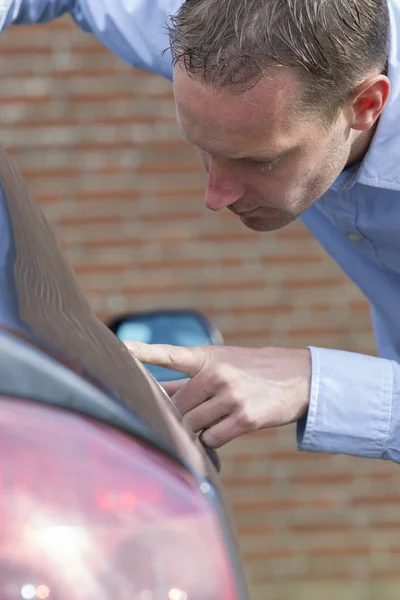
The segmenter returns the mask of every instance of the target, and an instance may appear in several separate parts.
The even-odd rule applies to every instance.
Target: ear
[[[352,129],[363,131],[372,128],[381,114],[388,100],[390,89],[390,83],[388,78],[384,75],[376,75],[364,80],[363,83],[353,90],[351,99],[353,116],[351,125]]]

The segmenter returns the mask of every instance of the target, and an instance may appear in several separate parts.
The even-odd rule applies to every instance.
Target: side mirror
[[[156,311],[133,313],[119,316],[111,320],[107,325],[121,341],[137,341],[149,344],[167,344],[181,346],[196,346],[223,345],[223,339],[220,331],[211,321],[200,312],[189,310],[162,310]],[[164,368],[146,364],[147,368],[159,383],[185,378],[185,375]]]

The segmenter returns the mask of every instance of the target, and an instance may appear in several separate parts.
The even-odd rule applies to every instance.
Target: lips
[[[239,209],[239,210],[233,207],[229,207],[229,211],[230,210],[235,214],[238,216],[247,216],[255,211],[256,209],[255,207],[250,209],[242,210]]]

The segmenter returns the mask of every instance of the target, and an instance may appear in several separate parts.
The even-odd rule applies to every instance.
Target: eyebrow
[[[262,154],[249,155],[241,156],[225,156],[226,159],[239,162],[252,162],[267,163],[272,162],[285,155],[292,151],[295,148],[290,148],[281,152],[273,154],[268,155]],[[178,121],[179,130],[184,140],[203,151],[213,154],[213,153],[194,142],[183,129]]]

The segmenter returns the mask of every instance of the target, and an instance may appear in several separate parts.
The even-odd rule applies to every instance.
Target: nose
[[[219,211],[228,206],[234,203],[242,197],[244,193],[243,187],[232,175],[232,168],[227,167],[217,164],[210,159],[207,166],[208,176],[208,182],[205,194],[205,204],[210,210]]]

